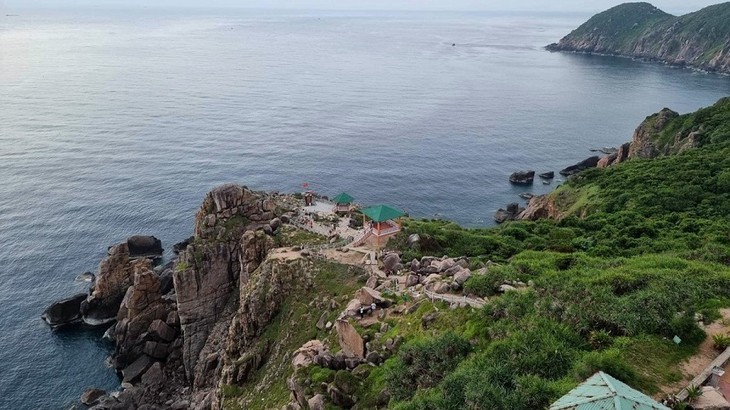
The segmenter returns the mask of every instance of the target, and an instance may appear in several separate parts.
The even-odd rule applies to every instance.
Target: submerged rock
[[[87,271],[76,276],[75,280],[79,282],[93,282],[95,279],[95,275],[91,272]]]
[[[553,179],[555,175],[554,171],[551,171],[547,172],[539,174],[539,177],[543,179]]]

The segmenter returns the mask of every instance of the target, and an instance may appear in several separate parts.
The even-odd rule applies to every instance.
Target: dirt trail
[[[686,386],[688,382],[703,371],[720,353],[714,348],[712,336],[720,334],[730,333],[730,309],[721,309],[720,312],[722,318],[703,328],[708,336],[701,344],[697,353],[681,364],[681,369],[684,379],[678,382],[666,385],[660,386],[661,395],[673,394],[678,392]]]

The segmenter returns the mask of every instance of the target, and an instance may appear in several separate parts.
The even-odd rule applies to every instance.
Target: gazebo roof
[[[363,209],[361,212],[369,218],[375,222],[383,222],[392,219],[400,217],[405,215],[405,212],[390,206],[386,205],[378,205]]]
[[[667,407],[660,404],[648,396],[636,390],[605,373],[599,371],[551,405],[549,410],[666,410],[671,410]]]
[[[349,204],[353,202],[354,198],[348,194],[344,192],[332,198],[332,201],[337,204]]]

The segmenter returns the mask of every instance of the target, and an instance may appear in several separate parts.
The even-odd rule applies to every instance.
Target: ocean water
[[[103,364],[110,347],[100,341],[100,331],[77,329],[51,331],[38,317],[51,301],[86,289],[73,280],[78,273],[95,269],[108,246],[136,233],[158,235],[167,247],[191,234],[194,213],[205,193],[218,184],[236,181],[257,189],[295,191],[304,183],[328,196],[347,191],[363,204],[388,203],[404,208],[416,217],[445,217],[469,226],[490,226],[493,213],[526,189],[509,186],[506,178],[514,170],[555,171],[592,155],[588,149],[623,144],[642,119],[666,106],[684,113],[710,104],[730,93],[730,78],[624,59],[548,53],[542,49],[582,22],[588,16],[466,13],[386,13],[223,11],[20,11],[18,16],[0,16],[0,409],[67,409],[89,385],[110,389],[119,385],[116,375]],[[537,183],[532,189],[539,194],[553,188]]]

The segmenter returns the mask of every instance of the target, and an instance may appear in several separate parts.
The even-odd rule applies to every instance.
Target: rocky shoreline
[[[616,148],[605,148],[591,151],[603,153],[603,156],[593,156],[563,169],[559,172],[563,177],[570,178],[587,169],[596,168],[602,169],[634,159],[651,159],[661,156],[675,154],[700,146],[703,140],[704,134],[703,130],[675,134],[668,143],[663,143],[656,138],[660,133],[664,132],[669,122],[681,115],[668,108],[664,108],[660,111],[648,117],[635,129],[631,141],[623,144]],[[561,216],[554,205],[553,194],[533,195],[526,193],[527,206],[523,207],[517,202],[511,203],[504,209],[500,209],[495,212],[494,219],[498,224],[514,220],[536,220],[546,218],[560,219]],[[518,185],[531,185],[535,171],[519,171],[512,174],[509,179],[510,183]],[[539,176],[543,178],[549,174],[544,173]]]

